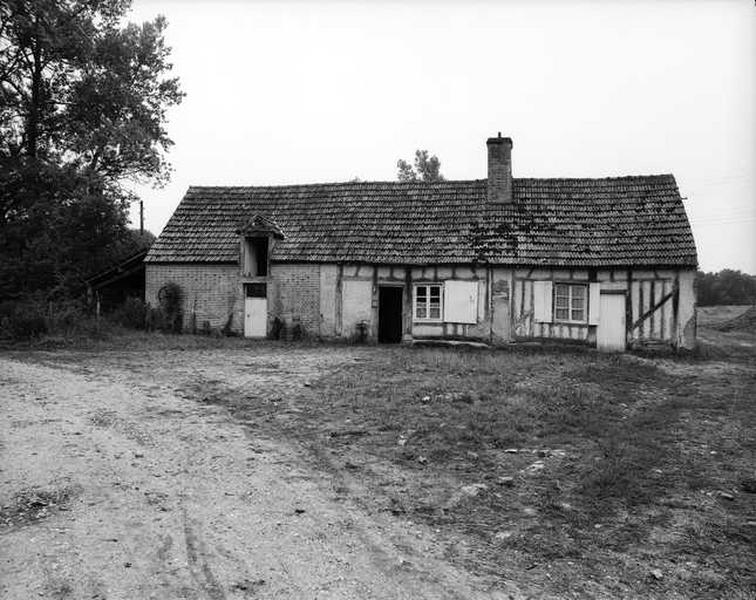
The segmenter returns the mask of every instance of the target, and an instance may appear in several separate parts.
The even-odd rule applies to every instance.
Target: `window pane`
[[[424,319],[427,315],[427,311],[425,305],[418,305],[416,308],[416,318],[420,319]]]
[[[566,296],[569,294],[569,286],[564,284],[557,284],[555,287],[557,295],[561,295]]]
[[[430,310],[430,318],[435,319],[439,319],[440,317],[440,306],[436,305],[431,305]]]
[[[434,299],[437,300],[440,298],[440,287],[438,286],[430,286],[430,295],[432,302]]]
[[[425,298],[427,294],[427,287],[425,286],[420,286],[416,287],[416,295],[419,301],[420,300],[425,301]]]
[[[572,293],[573,297],[580,298],[584,298],[586,294],[586,290],[585,286],[580,285],[578,286],[572,286]]]
[[[567,309],[556,309],[556,318],[560,320],[568,320],[569,318],[569,310]]]
[[[557,296],[556,299],[556,307],[559,308],[566,308],[570,305],[569,304],[568,298],[564,297]]]
[[[572,299],[572,308],[575,309],[582,309],[584,306],[584,300],[585,299],[576,297]]]
[[[584,312],[581,308],[581,310],[573,310],[572,313],[572,320],[577,321],[583,321],[584,319]]]

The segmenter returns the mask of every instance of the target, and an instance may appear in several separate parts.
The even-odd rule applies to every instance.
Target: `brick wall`
[[[275,264],[270,267],[273,284],[269,289],[269,319],[278,318],[298,317],[308,334],[316,336],[320,334],[320,266],[316,264]]]
[[[487,198],[489,203],[507,203],[512,202],[512,167],[511,162],[512,140],[509,138],[489,138],[487,142],[488,154],[488,165]]]
[[[201,328],[204,321],[209,321],[212,328],[222,328],[232,313],[232,329],[238,332],[243,332],[243,298],[238,265],[186,264],[167,264],[163,265],[147,263],[145,277],[145,300],[153,306],[158,306],[158,293],[161,287],[170,282],[178,284],[184,292],[184,326],[188,328],[191,322],[191,314],[195,312],[197,328]]]

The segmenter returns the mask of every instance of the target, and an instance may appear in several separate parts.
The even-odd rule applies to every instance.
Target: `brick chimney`
[[[497,137],[487,139],[488,159],[487,199],[489,204],[496,204],[511,203],[513,198],[512,191],[512,178],[511,155],[513,144],[511,138],[507,137],[502,138],[500,131]]]

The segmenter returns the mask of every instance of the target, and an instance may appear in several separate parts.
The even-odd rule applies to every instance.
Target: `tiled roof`
[[[263,215],[277,224],[285,238],[275,244],[272,260],[294,262],[359,262],[383,264],[442,264],[480,262],[519,265],[586,266],[697,265],[696,250],[688,220],[673,175],[659,175],[596,179],[513,179],[513,202],[508,205],[486,206],[486,180],[435,182],[370,182],[264,187],[191,187],[148,254],[146,262],[237,262],[239,255],[238,231],[254,215]]]

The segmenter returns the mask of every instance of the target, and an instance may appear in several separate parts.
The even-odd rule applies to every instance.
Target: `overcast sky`
[[[514,139],[513,170],[514,177],[598,177],[673,172],[684,198],[704,271],[731,267],[756,274],[756,10],[753,0],[665,1],[419,1],[408,3],[373,1],[248,2],[135,0],[131,20],[142,21],[166,15],[174,69],[187,95],[183,103],[170,112],[169,133],[175,144],[169,156],[175,170],[171,183],[163,189],[138,188],[145,200],[146,228],[159,234],[189,185],[260,185],[342,181],[357,177],[366,180],[394,180],[397,158],[411,159],[417,147],[438,155],[446,179],[486,178],[486,138],[499,132]]]

